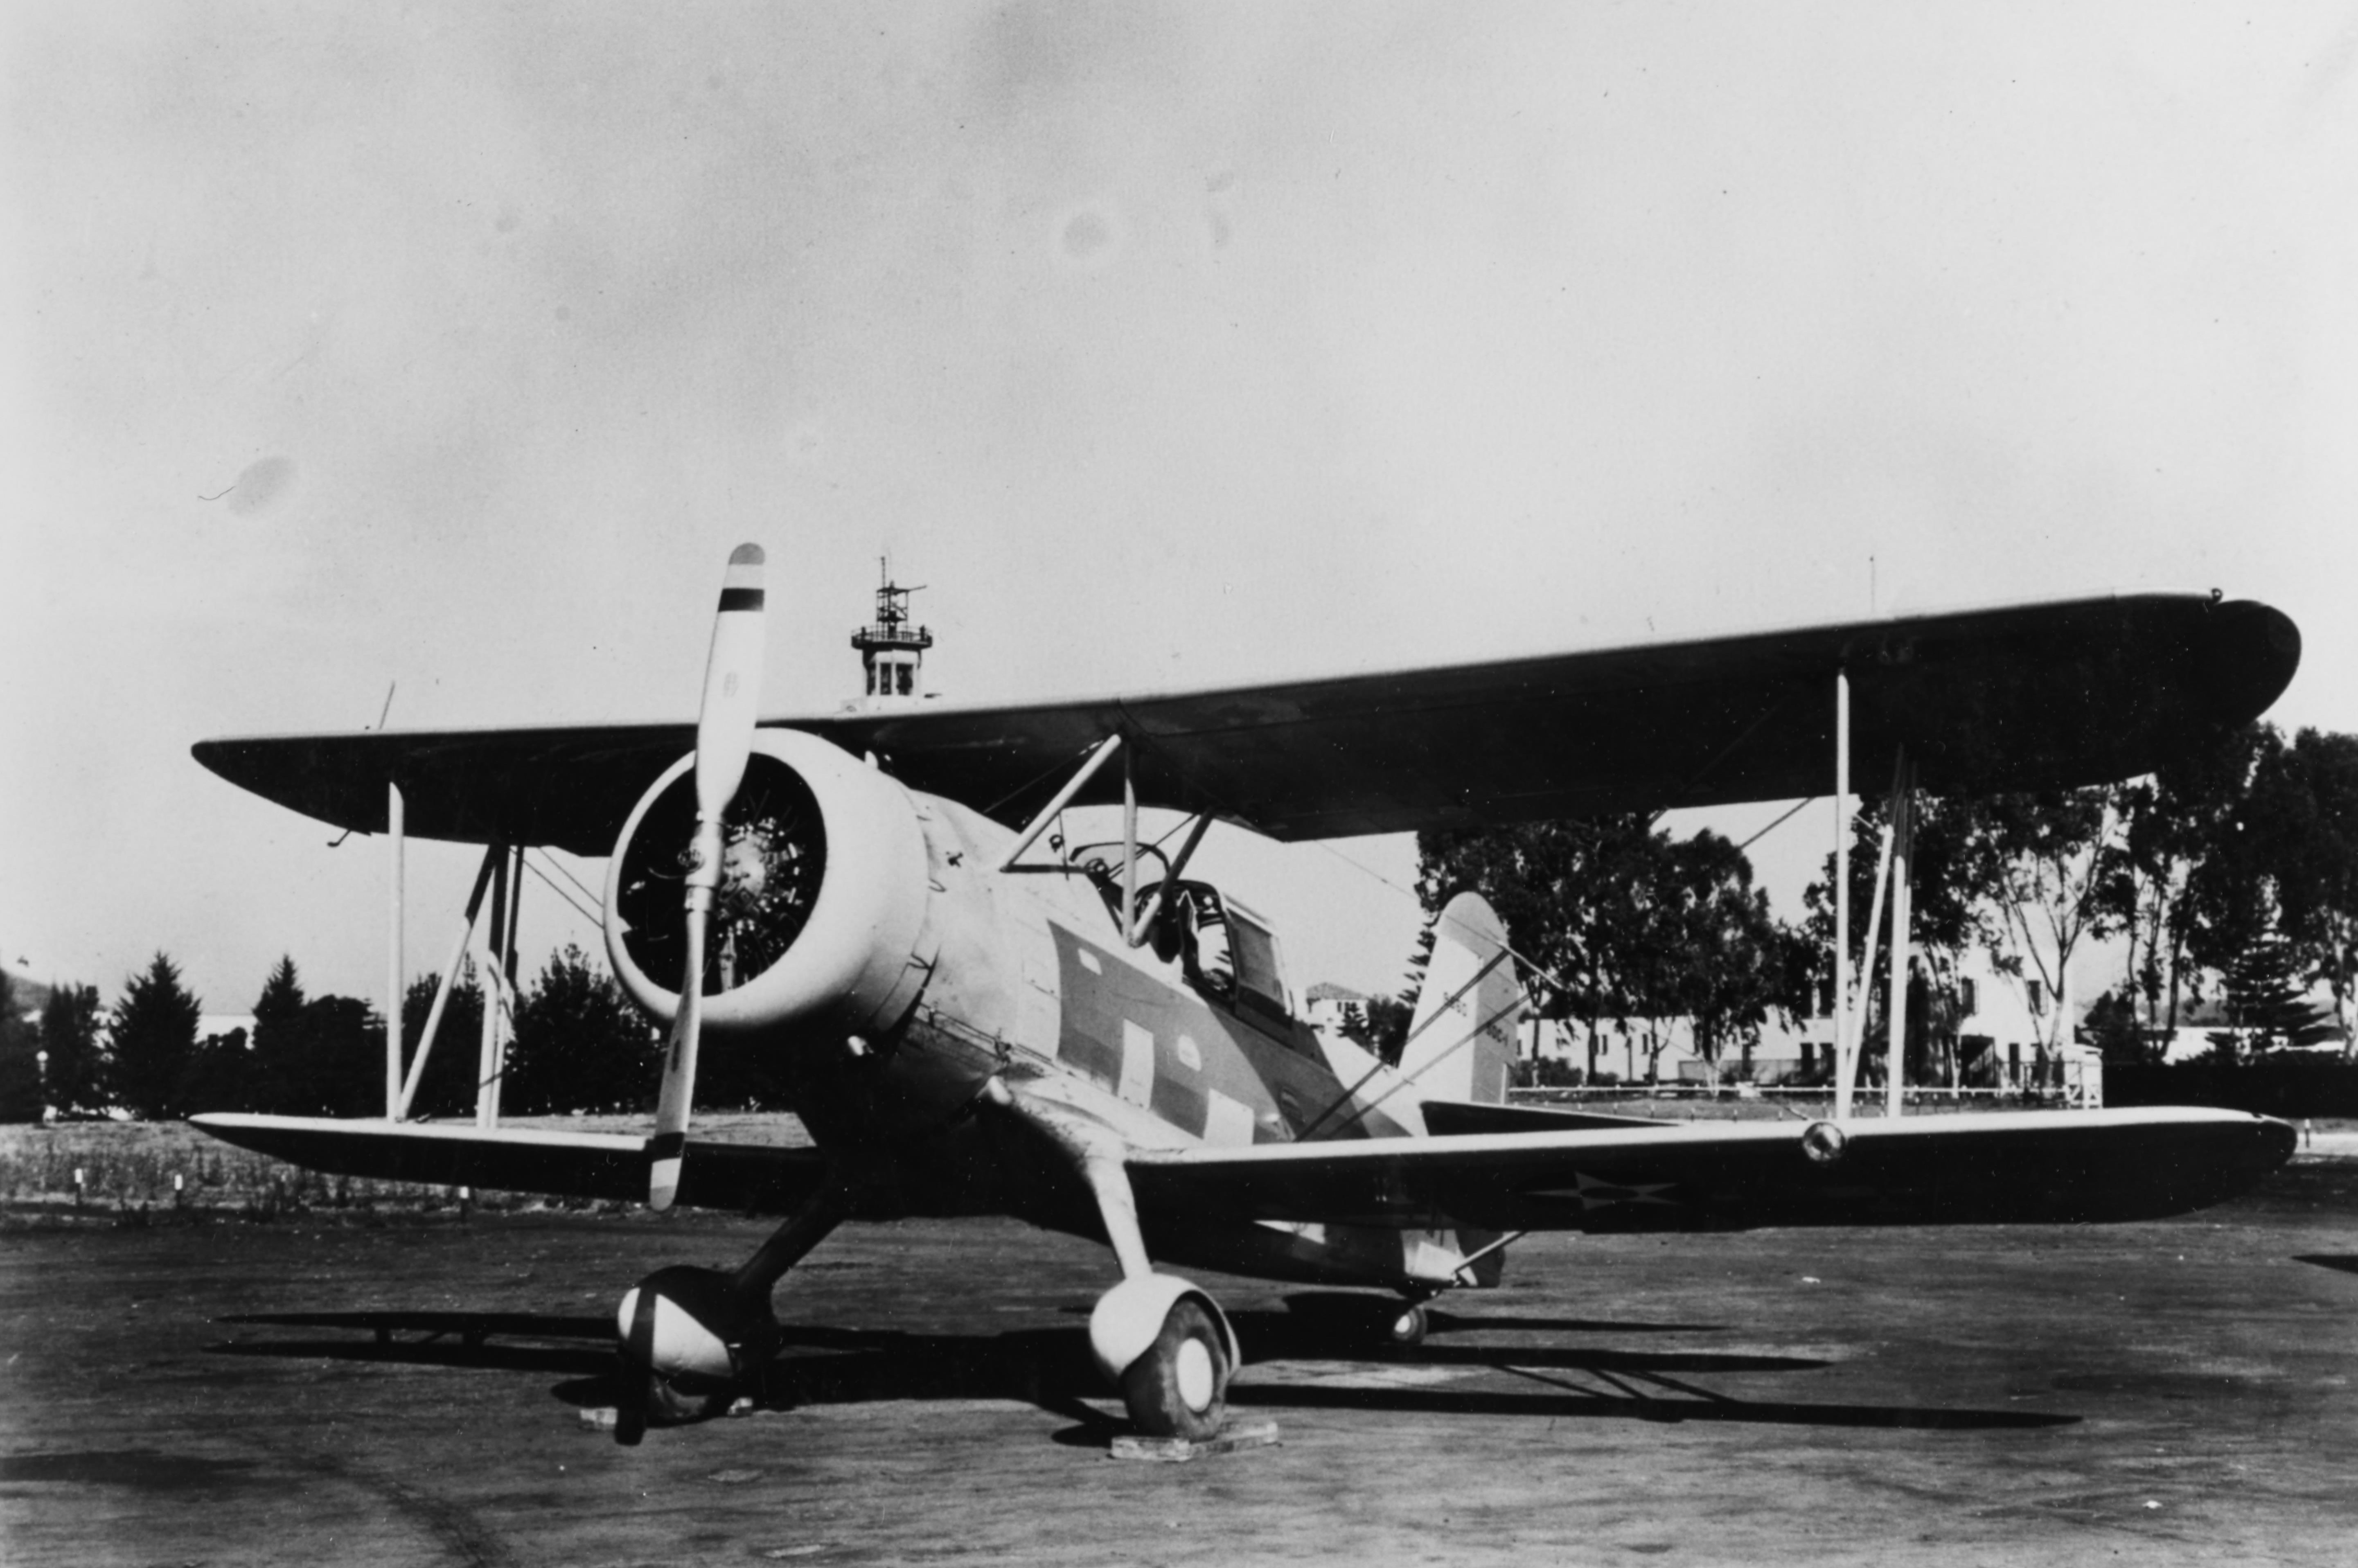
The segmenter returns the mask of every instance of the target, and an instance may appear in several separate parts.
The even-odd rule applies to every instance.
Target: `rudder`
[[[1433,946],[1400,1065],[1418,1099],[1495,1105],[1504,1102],[1525,999],[1517,980],[1503,926],[1485,899],[1470,891],[1452,897],[1433,925]]]

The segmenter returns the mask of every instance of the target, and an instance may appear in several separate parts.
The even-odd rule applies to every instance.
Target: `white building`
[[[1330,982],[1317,982],[1307,989],[1304,1020],[1321,1034],[1339,1037],[1347,1033],[1348,1027],[1365,1023],[1367,1003],[1371,1000],[1365,994]]]
[[[1996,1091],[2052,1090],[2101,1104],[2101,1057],[2096,1048],[2077,1043],[2061,1015],[2069,1010],[2075,1026],[2079,1011],[2039,982],[1998,974],[1985,954],[1970,953],[1961,964],[1956,1026],[1958,1087]],[[1692,1020],[1598,1019],[1595,1027],[1595,1070],[1621,1083],[1704,1084],[1745,1081],[1766,1087],[1818,1085],[1830,1081],[1835,1030],[1823,998],[1816,1015],[1792,1022],[1772,1010],[1750,1052],[1730,1047],[1714,1067],[1697,1049]],[[1589,1066],[1591,1030],[1587,1020],[1529,1021],[1523,1025],[1524,1056],[1558,1061],[1585,1072]],[[1862,1066],[1861,1082],[1881,1082],[1879,1042]],[[1948,1087],[1945,1071],[1940,1083],[1917,1087]],[[1914,986],[1925,983],[1920,969]]]

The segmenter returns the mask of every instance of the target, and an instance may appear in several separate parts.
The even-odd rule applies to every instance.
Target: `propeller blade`
[[[651,1144],[649,1205],[659,1211],[669,1208],[676,1195],[692,1104],[699,1036],[707,925],[722,869],[724,816],[744,778],[757,712],[765,639],[763,551],[749,542],[732,552],[719,595],[698,722],[695,773],[698,815],[686,895],[686,961]]]
[[[639,1288],[627,1339],[618,1349],[616,1375],[618,1380],[616,1437],[620,1445],[635,1446],[640,1443],[647,1427],[654,1374],[652,1367],[657,1294],[643,1283]]]
[[[700,1033],[701,984],[708,918],[706,910],[691,904],[687,914],[686,973],[670,1037],[659,1098],[654,1135],[650,1142],[649,1206],[659,1212],[673,1206],[681,1177],[687,1130],[690,1118]]]
[[[699,819],[718,824],[743,778],[757,712],[765,645],[764,553],[757,544],[740,545],[730,557],[716,615],[698,733],[696,783]]]

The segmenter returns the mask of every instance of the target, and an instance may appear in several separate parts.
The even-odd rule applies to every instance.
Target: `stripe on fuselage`
[[[1052,922],[1049,927],[1058,953],[1059,1062],[1193,1136],[1226,1145],[1288,1140],[1297,1130],[1281,1107],[1281,1089],[1291,1089],[1295,1107],[1320,1104],[1319,1087],[1329,1076],[1324,1069],[1242,1022],[1227,1017],[1193,992]]]

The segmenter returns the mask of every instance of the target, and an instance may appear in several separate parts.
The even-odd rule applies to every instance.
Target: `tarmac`
[[[178,1216],[15,1220],[0,1233],[0,1558],[11,1564],[899,1563],[974,1560],[1051,1563],[2348,1563],[2357,1552],[2358,1162],[2305,1157],[2233,1205],[2171,1221],[2108,1227],[1758,1232],[1712,1238],[1531,1238],[1511,1248],[1504,1289],[1446,1298],[1426,1346],[1394,1355],[1364,1347],[1336,1295],[1205,1276],[1236,1320],[1249,1360],[1231,1390],[1238,1422],[1278,1423],[1278,1442],[1166,1465],[1113,1459],[1120,1407],[1088,1368],[1082,1325],[1114,1271],[1103,1249],[1003,1221],[916,1222],[842,1229],[790,1277],[777,1298],[790,1341],[757,1413],[654,1433],[626,1450],[579,1415],[611,1400],[611,1312],[622,1290],[659,1264],[735,1262],[768,1228],[738,1217],[531,1213],[451,1217],[322,1212],[265,1223]]]

